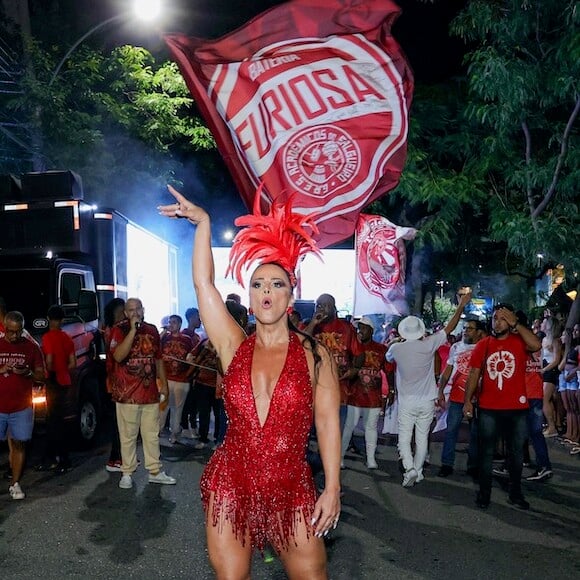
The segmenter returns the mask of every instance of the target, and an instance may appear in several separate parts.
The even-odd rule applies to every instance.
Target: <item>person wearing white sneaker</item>
[[[374,324],[370,318],[362,317],[357,324],[357,335],[360,343],[361,353],[356,356],[360,359],[355,363],[356,377],[350,386],[347,402],[347,413],[342,438],[341,450],[343,459],[349,445],[352,434],[362,414],[365,432],[366,464],[368,469],[378,469],[375,457],[377,447],[378,433],[377,427],[380,414],[383,404],[381,371],[387,372],[385,356],[387,347],[373,340]]]
[[[169,404],[164,411],[160,412],[160,432],[164,428],[168,412],[170,416],[170,434],[169,442],[172,444],[177,442],[182,431],[181,423],[182,413],[190,387],[190,380],[194,367],[190,364],[193,360],[194,344],[189,336],[180,332],[182,324],[182,318],[178,315],[174,314],[169,317],[168,330],[161,339],[161,345],[169,391]]]
[[[410,469],[405,471],[403,478],[402,485],[404,487],[412,487],[418,479],[418,473],[414,467]]]
[[[133,487],[133,483],[132,476],[128,474],[123,474],[119,482],[119,488],[124,489],[130,489]]]
[[[25,460],[26,442],[31,439],[33,430],[32,390],[34,381],[42,381],[44,377],[44,364],[41,350],[34,341],[23,337],[24,327],[24,317],[20,312],[12,311],[4,314],[0,334],[0,440],[6,440],[10,432],[10,466],[12,473],[12,484],[9,489],[12,499],[20,500],[25,497],[20,487],[19,483],[23,470]]]
[[[9,491],[10,495],[13,500],[21,500],[25,498],[25,495],[20,486],[18,482],[15,482],[14,484],[9,487]]]
[[[163,468],[160,459],[159,432],[159,412],[167,406],[169,393],[161,351],[159,334],[155,326],[144,322],[144,308],[139,298],[129,298],[125,305],[126,319],[116,324],[112,329],[109,349],[113,359],[110,376],[112,397],[115,402],[120,437],[123,475],[119,483],[120,488],[129,490],[132,486],[132,474],[137,468],[137,458],[136,454],[137,438],[140,432],[143,445],[144,463],[151,476],[158,477]]]
[[[402,340],[391,344],[386,355],[387,361],[396,363],[396,373],[395,377],[399,408],[398,420],[399,434],[398,447],[405,471],[403,487],[413,486],[418,477],[423,477],[423,467],[427,455],[429,430],[433,419],[438,392],[435,376],[434,361],[435,352],[447,342],[447,337],[456,327],[464,308],[471,299],[471,292],[467,291],[462,294],[457,309],[445,328],[425,338],[425,326],[422,320],[414,316],[405,317],[398,325],[398,332]],[[413,432],[415,436],[415,454],[411,448]]]
[[[150,473],[148,481],[149,483],[153,483],[167,485],[176,485],[176,479],[172,477],[167,475],[164,471],[161,471],[156,474]]]

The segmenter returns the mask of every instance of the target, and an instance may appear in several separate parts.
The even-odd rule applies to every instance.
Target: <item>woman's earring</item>
[[[289,315],[293,312],[293,308],[292,307],[288,307],[286,310],[287,314]]]

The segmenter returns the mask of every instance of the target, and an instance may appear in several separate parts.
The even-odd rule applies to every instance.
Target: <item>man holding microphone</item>
[[[132,475],[137,467],[136,447],[139,431],[142,439],[145,467],[149,472],[149,483],[172,485],[176,483],[175,479],[164,472],[160,460],[159,431],[159,409],[167,407],[169,394],[164,364],[162,359],[159,334],[156,327],[144,321],[144,308],[139,298],[129,298],[125,305],[126,319],[114,326],[111,333],[110,351],[113,361],[111,381],[112,397],[115,402],[120,437],[123,475],[119,483],[121,489],[130,489],[133,485]]]

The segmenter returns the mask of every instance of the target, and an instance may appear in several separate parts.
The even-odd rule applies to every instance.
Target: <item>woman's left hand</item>
[[[170,185],[168,185],[168,190],[176,198],[176,203],[162,206],[158,206],[159,213],[164,216],[172,218],[186,218],[192,223],[196,225],[204,221],[209,219],[207,212],[187,199]]]
[[[314,528],[315,536],[320,537],[326,536],[330,530],[335,528],[338,524],[341,509],[340,500],[340,490],[331,490],[325,489],[316,502],[311,524]]]

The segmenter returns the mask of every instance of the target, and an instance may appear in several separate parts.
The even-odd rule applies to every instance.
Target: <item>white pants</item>
[[[161,470],[159,439],[159,404],[124,404],[116,402],[116,412],[121,446],[122,468],[123,474],[131,474],[137,469],[137,459],[136,454],[137,438],[140,431],[142,439],[145,467],[148,471],[155,474]]]
[[[186,399],[190,386],[190,382],[180,382],[168,380],[169,398],[168,404],[163,411],[160,411],[159,422],[159,430],[162,431],[165,425],[168,412],[170,412],[170,432],[173,437],[178,437],[181,432],[181,422],[182,414]]]
[[[399,426],[398,439],[398,448],[405,470],[407,471],[413,468],[421,475],[423,470],[423,465],[427,455],[429,430],[434,416],[435,404],[435,400],[424,400],[409,402],[399,400],[398,419]],[[415,433],[415,454],[414,457],[411,448],[411,442],[414,431]]]
[[[365,431],[365,441],[367,461],[368,464],[374,464],[377,445],[378,433],[377,427],[381,409],[379,408],[367,408],[348,405],[346,419],[342,435],[341,456],[343,460],[347,450],[354,430],[362,414]]]

